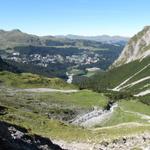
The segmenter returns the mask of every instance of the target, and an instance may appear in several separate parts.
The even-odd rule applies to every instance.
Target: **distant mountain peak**
[[[18,29],[14,29],[10,31],[13,32],[21,32],[22,34],[22,31]]]

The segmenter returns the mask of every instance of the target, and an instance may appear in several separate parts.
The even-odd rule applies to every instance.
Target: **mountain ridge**
[[[100,42],[87,40],[82,40],[76,39],[76,40],[65,38],[59,38],[51,36],[41,36],[31,35],[23,32],[17,29],[9,31],[0,30],[0,56],[5,60],[10,63],[12,63],[18,67],[22,70],[22,69],[28,72],[41,74],[50,77],[55,75],[64,79],[68,79],[67,78],[66,72],[75,68],[81,70],[85,72],[87,68],[97,67],[106,70],[118,56],[123,49],[124,45],[120,44],[108,44]]]
[[[131,62],[136,60],[140,60],[140,62],[143,58],[148,57],[150,56],[150,26],[145,26],[143,30],[139,32],[134,36],[133,36],[125,47],[122,52],[118,58],[113,64],[112,66],[115,67]]]
[[[58,35],[55,37],[63,38],[76,39],[89,40],[105,43],[109,43],[113,44],[118,43],[126,43],[129,39],[129,37],[126,37],[117,35],[113,36],[105,35],[89,36],[76,35],[70,34],[66,34],[68,35]]]
[[[83,36],[80,36],[72,35],[76,37],[77,38],[72,38],[72,36],[71,34],[67,36],[54,36],[50,35],[44,36],[39,36],[31,34],[26,33],[21,31],[22,30],[16,29],[14,29],[9,31],[1,30],[0,31],[0,48],[3,49],[8,48],[12,48],[16,46],[25,45],[42,46],[51,46],[49,43],[51,42],[49,41],[56,42],[56,45],[61,46],[65,43],[67,45],[74,41],[71,40],[75,40],[92,41],[99,42],[109,44],[118,44],[116,43],[123,45],[128,41],[128,38],[119,36],[109,36],[105,35],[101,36],[91,36],[87,37]]]

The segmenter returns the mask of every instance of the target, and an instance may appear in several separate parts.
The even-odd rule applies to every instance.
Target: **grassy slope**
[[[125,88],[125,90],[126,90],[130,92],[130,91],[135,93],[136,94],[137,94],[142,91],[144,91],[148,89],[150,89],[150,84],[149,86],[150,80],[146,80],[142,82],[135,85],[131,87]]]
[[[80,109],[84,110],[89,109],[96,105],[103,107],[107,104],[107,98],[101,94],[95,93],[90,91],[84,90],[77,93],[63,94],[65,93],[41,93],[37,94],[33,93],[19,93],[7,92],[4,88],[0,95],[0,105],[8,107],[7,114],[2,116],[0,114],[0,119],[9,122],[25,127],[33,133],[39,134],[48,137],[62,140],[73,141],[84,141],[86,142],[90,140],[92,142],[99,142],[105,138],[109,139],[118,137],[119,136],[125,136],[129,134],[136,133],[140,133],[146,131],[150,131],[150,126],[145,126],[144,124],[140,126],[131,126],[119,127],[101,128],[95,131],[73,126],[59,121],[54,119],[48,119],[46,113],[50,110],[56,106],[59,108],[67,109],[70,108],[71,110],[76,109]],[[120,123],[131,122],[140,122],[144,123],[144,121],[138,116],[129,113],[125,113],[118,108],[113,115],[111,119],[106,122],[101,126],[109,126],[116,125]],[[141,103],[136,103],[133,101],[121,101],[118,105],[127,110],[138,111],[142,113],[149,114],[149,106],[145,105]],[[131,109],[133,105],[134,109]]]
[[[101,94],[96,93],[88,90],[82,90],[84,91],[79,91],[81,92],[67,94],[63,93],[54,93],[42,95],[42,99],[45,99],[47,97],[51,97],[51,98],[53,101],[54,102],[69,104],[74,105],[85,108],[87,108],[85,107],[89,108],[93,106],[97,106],[104,107],[106,106],[107,102],[108,99],[104,96]]]
[[[34,74],[28,73],[15,74],[10,72],[2,71],[4,72],[0,72],[0,82],[6,86],[10,87],[25,88],[39,88],[37,87],[44,88],[57,88],[62,89],[60,88],[67,89],[75,88],[74,86],[67,83],[60,79],[56,78],[48,78]]]
[[[102,94],[95,93],[91,91],[85,90],[75,93],[66,94],[64,93],[28,93],[24,92],[16,93],[12,91],[7,91],[7,89],[1,89],[0,96],[0,105],[8,107],[7,114],[5,115],[0,115],[0,119],[9,122],[25,127],[33,133],[39,134],[43,136],[64,140],[71,141],[85,141],[98,142],[105,138],[109,139],[118,137],[119,136],[123,136],[134,133],[140,133],[146,131],[150,131],[150,126],[145,126],[144,124],[141,126],[128,127],[128,126],[117,128],[113,127],[109,128],[104,128],[96,130],[96,131],[84,129],[67,124],[54,119],[48,119],[47,113],[55,108],[60,109],[67,110],[67,114],[71,110],[88,110],[95,106],[106,107],[108,99]],[[7,86],[28,87],[40,87],[42,84],[45,88],[48,85],[43,85],[43,80],[47,82],[48,79],[39,78],[39,76],[28,74],[24,74],[16,75],[11,73],[3,72],[0,79],[4,81]],[[109,126],[114,125],[121,123],[128,122],[140,122],[144,123],[145,121],[133,114],[123,112],[119,109],[117,109],[112,118],[103,125]],[[141,103],[135,103],[131,101],[122,101],[118,104],[126,110],[138,111],[142,113],[149,114],[149,106],[145,105]],[[26,79],[28,81],[29,78],[32,81],[26,83]],[[135,108],[132,110],[132,105]],[[20,81],[21,85],[18,85]],[[14,83],[15,85],[11,84]]]
[[[133,114],[127,113],[123,111],[118,108],[119,109],[114,110],[116,111],[114,112],[112,117],[110,118],[112,119],[107,120],[102,124],[99,126],[111,126],[123,123],[136,122],[141,122],[145,121],[143,120],[138,116]]]
[[[111,70],[107,73],[105,77],[105,82],[107,79],[108,77],[109,79],[108,81],[112,80],[112,85],[113,87],[117,85],[125,80],[129,77],[133,75],[135,73],[142,69],[149,63],[150,59],[150,57],[147,57],[147,58],[140,62],[138,60],[128,64],[126,64],[117,68],[115,68]],[[148,71],[149,73],[149,70],[147,69],[143,71],[143,74],[147,74]],[[137,77],[141,74],[139,74],[135,77],[133,78],[140,79]],[[144,77],[143,75],[142,77]],[[129,81],[128,83],[130,83]]]
[[[150,60],[150,57],[148,57],[139,62],[138,60],[128,64],[126,64],[122,66],[115,68],[112,69],[107,72],[103,73],[98,73],[95,75],[91,77],[89,81],[82,82],[81,85],[84,85],[86,87],[93,89],[97,91],[100,89],[101,90],[111,89],[115,87],[124,81],[128,78],[133,75],[139,71],[144,67],[149,64]],[[126,83],[125,85],[131,83],[140,79],[144,77],[146,77],[150,75],[150,71],[149,67],[148,67],[139,74],[137,75]],[[134,91],[138,90],[138,88],[134,88],[134,85],[133,87]],[[146,81],[149,82],[149,80]]]
[[[85,129],[69,125],[63,123],[58,121],[52,120],[47,119],[45,116],[43,116],[36,114],[28,112],[21,111],[17,109],[15,109],[9,108],[9,112],[8,114],[4,116],[0,116],[0,119],[9,122],[25,127],[33,133],[40,134],[40,135],[56,139],[64,140],[68,141],[87,142],[99,142],[104,139],[106,139],[117,138],[117,137],[129,135],[135,133],[141,133],[145,131],[150,131],[150,126],[140,126],[130,127],[126,126],[126,127],[115,128],[111,128],[99,129],[95,131]]]
[[[92,106],[98,106],[103,108],[107,106],[108,101],[107,97],[101,94],[95,93],[91,91],[86,90],[75,93],[59,93],[55,92],[49,93],[28,93],[24,92],[19,93],[15,93],[12,95],[13,92],[9,93],[5,93],[5,88],[0,94],[1,94],[0,101],[3,104],[10,107],[13,107],[28,110],[26,111],[39,112],[48,112],[51,108],[72,109],[90,109],[94,107]]]
[[[149,106],[138,101],[122,101],[119,103],[120,107],[121,107],[126,110],[133,111],[134,112],[138,112],[146,115],[150,115],[150,106]]]
[[[147,123],[147,120],[140,118],[142,117],[138,115],[135,113],[140,113],[144,115],[149,115],[150,117],[150,106],[147,105],[142,103],[135,100],[134,101],[132,100],[128,101],[130,100],[123,100],[119,102],[119,108],[116,109],[111,118],[112,119],[107,120],[102,124],[101,125],[101,126],[105,126],[116,125],[122,123],[134,122],[143,123]],[[129,112],[134,112],[132,113]]]
[[[47,113],[51,110],[51,106],[53,109],[56,107],[59,109],[72,109],[70,110],[78,109],[85,110],[90,109],[94,106],[97,105],[103,107],[107,106],[107,98],[101,94],[95,93],[91,91],[86,90],[75,93],[66,94],[64,93],[41,93],[37,94],[33,93],[25,93],[27,92],[19,93],[7,92],[4,88],[0,93],[0,105],[2,105],[8,107],[7,114],[3,116],[0,115],[0,119],[25,127],[30,130],[34,133],[49,137],[58,139],[71,140],[82,140],[80,139],[87,141],[88,139],[89,138],[93,136],[93,133],[88,131],[88,130],[69,125],[59,121],[55,120],[48,119]]]

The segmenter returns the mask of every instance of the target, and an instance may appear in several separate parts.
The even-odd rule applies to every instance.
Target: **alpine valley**
[[[89,68],[97,68],[100,70],[106,70],[120,54],[123,48],[125,43],[127,42],[128,38],[124,38],[120,37],[116,40],[115,36],[113,42],[113,37],[110,37],[112,41],[108,43],[107,39],[104,41],[102,37],[99,41],[95,40],[81,39],[74,39],[66,37],[58,37],[50,36],[40,37],[24,33],[17,29],[10,31],[6,31],[0,30],[0,54],[2,58],[6,60],[9,64],[13,64],[15,66],[23,72],[29,72],[47,76],[48,77],[59,77],[65,79],[69,78],[65,73],[78,75],[79,74],[87,74]]]
[[[16,150],[60,150],[64,149],[71,150],[150,150],[150,26],[146,26],[144,29],[131,38],[116,36],[100,36],[90,37],[73,35],[59,36],[47,36],[41,37],[24,33],[19,30],[5,31],[0,29],[0,123],[0,149],[5,150],[9,149]]]

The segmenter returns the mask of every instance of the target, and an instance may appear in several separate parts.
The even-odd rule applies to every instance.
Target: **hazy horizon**
[[[129,0],[124,1],[114,0],[104,0],[106,1],[99,0],[95,0],[91,1],[87,0],[75,0],[77,1],[63,0],[59,1],[57,0],[53,1],[45,0],[44,1],[40,0],[12,0],[14,1],[6,0],[2,0],[0,7],[0,29],[9,30],[15,29],[19,29],[24,32],[41,36],[50,35],[54,36],[55,35],[69,35],[67,34],[86,36],[97,36],[101,35],[118,36],[131,37],[139,31],[145,26],[150,24],[150,16],[148,15],[150,11],[149,8],[150,1],[146,0],[137,0],[133,1]]]
[[[88,37],[92,37],[105,36],[114,37],[118,37],[131,38],[128,36],[129,37],[121,35],[115,35],[103,34],[99,35],[101,34],[97,35],[85,35],[77,34],[79,35],[75,34],[69,34],[71,33],[67,34],[59,34],[61,35],[57,34],[55,34],[51,35],[53,34],[39,35],[35,33],[36,34],[28,32],[24,32],[24,31],[18,28],[12,29],[1,29],[0,27],[0,31],[1,30],[8,32],[15,30],[20,30],[21,32],[33,35],[38,36],[42,36],[40,37],[45,36],[54,36],[58,37],[61,36],[59,37],[64,36],[75,36]]]

